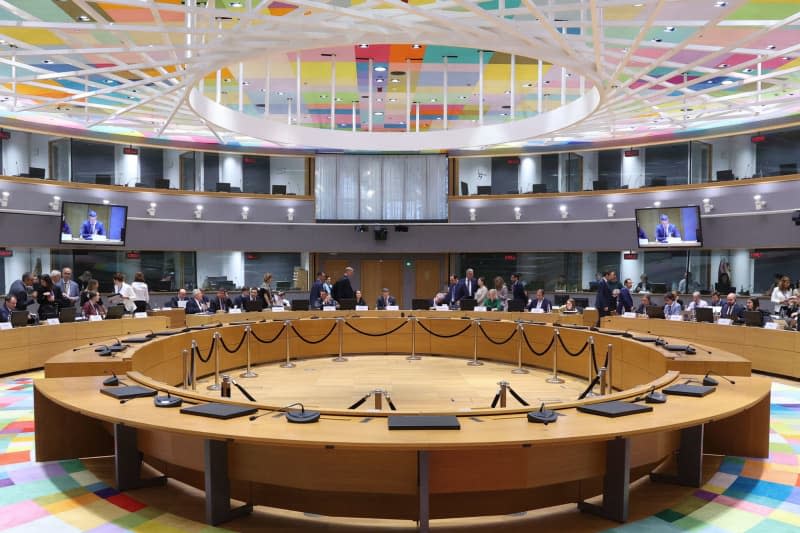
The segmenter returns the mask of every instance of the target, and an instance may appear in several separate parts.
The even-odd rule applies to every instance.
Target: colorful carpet
[[[33,461],[34,436],[32,379],[28,377],[11,377],[0,380],[0,530],[15,532],[46,532],[51,533],[86,531],[101,533],[123,532],[224,531],[147,506],[129,495],[120,493],[95,477],[79,460],[38,463]],[[800,388],[773,383],[771,413],[770,458],[763,460],[734,457],[725,458],[720,469],[709,482],[673,507],[648,518],[609,530],[615,532],[645,531],[654,533],[683,531],[724,532],[795,532],[800,530]]]

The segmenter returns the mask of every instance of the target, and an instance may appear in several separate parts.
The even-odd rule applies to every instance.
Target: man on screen
[[[97,213],[93,210],[88,210],[88,219],[82,223],[80,231],[80,237],[83,239],[92,239],[94,235],[104,236],[106,235],[103,223],[97,220]]]
[[[680,233],[675,225],[670,223],[668,215],[664,214],[660,214],[660,222],[656,227],[656,241],[660,243],[667,243],[669,238],[676,238],[680,239],[681,237]]]

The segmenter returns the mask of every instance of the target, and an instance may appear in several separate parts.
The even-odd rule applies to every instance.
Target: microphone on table
[[[285,415],[288,422],[293,423],[310,423],[317,422],[320,417],[320,411],[306,411],[302,403],[297,402],[278,409],[278,411],[285,412]],[[254,415],[249,417],[250,422],[273,411],[271,410],[259,415]],[[286,410],[296,406],[300,406],[300,412],[290,411]]]
[[[704,352],[708,354],[712,354],[712,351],[704,348],[697,347],[693,345],[689,344],[688,347],[694,350],[699,350]]]
[[[114,371],[111,371],[112,376],[107,378],[103,381],[103,385],[106,386],[117,386],[121,383],[124,385],[118,377]]]
[[[72,351],[78,351],[82,349],[87,348],[94,345],[93,341],[86,344],[75,348],[74,347]]]
[[[718,386],[718,380],[709,376],[709,374],[713,374],[719,377],[732,384],[735,384],[735,381],[728,378],[716,372],[709,370],[705,375],[702,380],[702,384],[706,386]]]
[[[548,409],[544,409],[545,404],[546,403],[542,402],[539,410],[530,412],[527,415],[528,421],[534,423],[541,423],[545,425],[557,422],[558,416],[556,412]]]

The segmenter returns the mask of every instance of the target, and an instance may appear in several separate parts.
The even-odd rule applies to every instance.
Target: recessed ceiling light
[[[431,98],[431,100],[429,101],[433,102],[437,102],[437,98]]]
[[[398,83],[401,81],[397,78],[392,78],[391,81],[391,83]]]
[[[773,50],[777,48],[776,45],[772,44],[771,44],[766,47],[766,48],[770,50]]]
[[[374,111],[374,115],[377,116],[383,116],[384,113],[380,111],[376,111],[375,113]]]
[[[247,81],[242,81],[242,85],[244,86],[248,86],[249,84],[249,82]]]
[[[729,65],[725,63],[721,63],[723,64],[718,65],[718,68],[725,68],[729,67]]]
[[[397,102],[397,99],[395,98],[390,98],[389,101],[390,102],[395,103],[393,102]]]
[[[714,83],[714,80],[707,80],[706,83],[710,84]]]
[[[632,5],[634,6],[632,7],[643,7],[644,4],[642,3],[637,3]]]
[[[230,7],[237,8],[242,7],[243,4],[241,2],[235,1],[230,3]]]
[[[321,97],[319,98],[323,99],[327,99],[327,95],[323,94],[319,96]]]
[[[546,80],[542,83],[546,84],[550,84],[550,81],[548,80]]]
[[[459,96],[459,100],[460,99],[464,100],[467,99],[467,96],[463,95]]]
[[[388,69],[386,67],[382,66],[376,66],[375,68],[374,66],[374,71],[379,72],[384,72]]]
[[[786,56],[780,58],[783,59],[781,60],[787,61],[791,60],[791,58]]]
[[[338,97],[334,100],[337,102],[341,102],[343,100],[339,97]]]
[[[728,3],[727,1],[716,1],[715,3],[715,7],[726,7]]]
[[[509,95],[511,94],[511,91],[510,90],[506,90],[504,94]]]
[[[734,82],[731,80],[724,80],[723,82],[722,80],[722,85],[732,85]]]
[[[749,73],[753,72],[753,69],[751,68],[745,68],[742,72]]]
[[[503,113],[502,111],[501,116],[508,116],[508,113],[504,112]]]
[[[384,79],[380,77],[379,77],[377,78],[376,79],[376,83],[383,83],[384,81]]]
[[[45,64],[52,64],[53,62],[54,61],[47,59],[42,60],[42,63]]]
[[[434,119],[438,120],[441,120],[441,117],[438,116]]]
[[[280,91],[279,91],[276,93],[280,96],[283,96],[284,94],[284,92]]]
[[[381,98],[377,98],[376,101],[378,103],[382,103],[383,101],[383,99]]]
[[[358,44],[359,48],[364,49],[368,48],[369,46],[368,44],[362,43],[363,44]]]
[[[673,26],[668,26],[663,30],[666,32],[674,32],[676,28]]]
[[[529,88],[533,86],[533,84],[532,82],[528,82],[528,83],[523,84],[523,87]]]
[[[83,22],[87,22],[91,21],[90,17],[89,17],[86,15],[79,15],[77,18],[77,20]]]
[[[414,49],[418,49],[422,47],[422,45],[418,44],[413,44],[410,46]]]
[[[662,42],[662,39],[660,38],[655,38],[651,40],[653,41],[652,42],[658,43]]]

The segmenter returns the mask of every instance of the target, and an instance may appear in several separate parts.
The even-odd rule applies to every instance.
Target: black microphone
[[[91,342],[84,345],[74,348],[73,348],[72,352],[76,351],[92,346],[95,343]]]
[[[544,409],[545,404],[543,401],[538,411],[529,412],[527,416],[529,422],[536,423],[541,423],[545,425],[556,422],[558,418],[557,412],[548,409]]]
[[[245,388],[236,381],[232,379],[231,381],[237,388],[248,400],[252,402],[256,402],[256,400],[252,395],[247,392]]]
[[[709,374],[713,374],[725,380],[732,384],[735,384],[735,381],[728,378],[710,369],[705,375],[702,380],[702,384],[706,386],[717,386],[719,381],[709,376]]]
[[[704,352],[708,354],[712,354],[712,351],[689,344],[687,348],[691,348],[695,350],[699,350]]]
[[[285,415],[288,422],[293,423],[308,423],[317,422],[321,415],[319,411],[306,411],[302,403],[297,402],[281,408],[278,410],[286,413]],[[249,418],[252,421],[272,411],[268,411],[259,415],[254,415]],[[288,411],[287,409],[297,406],[300,406],[300,412]]]
[[[172,397],[168,390],[167,392],[167,396],[154,396],[154,406],[164,408],[178,407],[182,405],[182,398],[178,397]]]
[[[107,378],[103,381],[103,385],[106,386],[117,386],[121,383],[118,377],[114,371],[111,371],[112,376]]]

